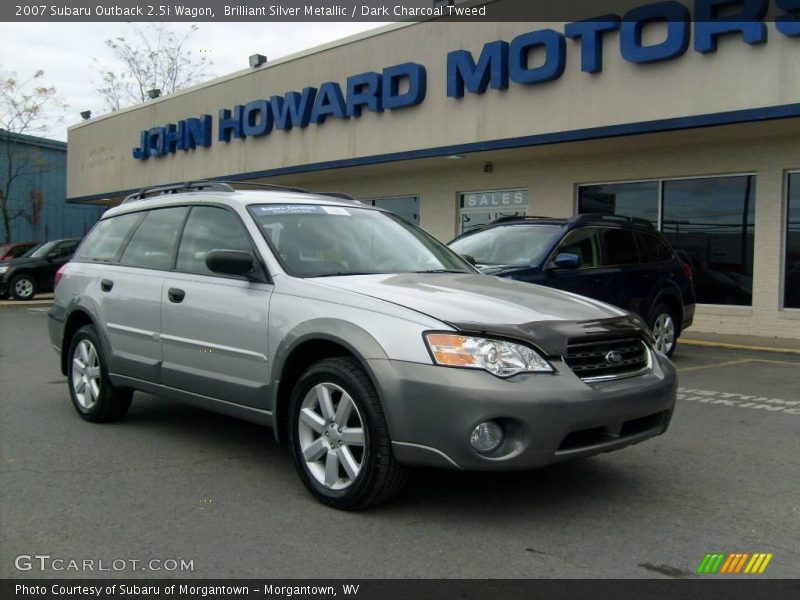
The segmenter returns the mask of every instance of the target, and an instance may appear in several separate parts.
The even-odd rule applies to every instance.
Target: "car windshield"
[[[367,208],[320,205],[281,205],[251,205],[250,211],[288,274],[301,277],[318,277],[386,273],[454,272],[463,273],[474,273],[471,266],[427,233],[389,213]]]
[[[529,225],[509,225],[493,227],[450,242],[450,248],[459,254],[473,257],[478,265],[505,266],[536,266],[546,258],[547,253],[560,236],[562,228],[557,225]]]
[[[33,257],[37,258],[45,256],[51,251],[57,242],[55,241],[51,241],[49,242],[43,243],[29,250],[24,256],[27,257]]]

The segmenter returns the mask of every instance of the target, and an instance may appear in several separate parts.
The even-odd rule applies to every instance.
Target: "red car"
[[[0,244],[0,261],[7,260],[12,260],[20,257],[39,244],[39,242],[20,242],[16,243]]]

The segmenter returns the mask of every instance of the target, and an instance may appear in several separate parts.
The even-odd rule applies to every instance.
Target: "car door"
[[[601,241],[597,228],[593,227],[584,227],[569,232],[551,255],[545,270],[545,278],[542,283],[549,286],[579,294],[603,301],[608,302],[611,295],[611,283],[612,275],[611,270],[603,265],[602,260]],[[581,260],[578,268],[557,268],[552,261],[560,254],[574,254]]]
[[[603,251],[603,264],[611,273],[611,284],[608,302],[625,309],[630,310],[647,318],[643,311],[644,304],[649,292],[656,283],[654,279],[655,272],[650,265],[641,263],[637,243],[632,230],[623,228],[609,228],[600,228]]]
[[[94,264],[93,297],[97,298],[111,348],[111,371],[117,374],[152,383],[160,383],[161,344],[158,336],[161,328],[161,295],[165,277],[172,268],[180,230],[188,212],[188,207],[169,207],[114,217],[122,221],[115,228],[109,227],[107,233],[99,238],[94,252],[101,255],[111,252],[118,242],[120,236],[125,236],[121,257],[112,264]],[[83,256],[91,238],[81,249],[78,258]],[[132,230],[125,229],[132,224]]]
[[[165,284],[162,294],[162,372],[164,384],[189,393],[227,402],[262,408],[268,404],[268,354],[267,323],[272,285],[250,281],[243,277],[226,276],[213,273],[206,266],[205,257],[212,250],[244,250],[256,254],[249,236],[239,216],[232,210],[222,207],[204,205],[193,207],[186,223],[179,246],[175,271]]]

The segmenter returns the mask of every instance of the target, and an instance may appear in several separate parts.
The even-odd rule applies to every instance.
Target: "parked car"
[[[587,215],[563,219],[536,217],[510,217],[469,232],[449,242],[450,248],[474,262],[482,272],[504,278],[547,286],[579,294],[618,306],[637,314],[648,323],[655,337],[657,349],[670,357],[674,351],[681,332],[691,325],[696,307],[691,267],[679,257],[667,241],[648,221],[609,215]]]
[[[17,242],[15,243],[11,243],[0,245],[0,261],[12,260],[22,256],[33,248],[39,245],[39,242]]]
[[[289,442],[301,482],[322,502],[341,509],[363,508],[391,498],[402,487],[409,466],[422,465],[473,470],[527,469],[622,448],[665,432],[677,397],[675,371],[667,357],[657,352],[646,324],[626,311],[559,291],[481,275],[470,264],[422,230],[385,210],[334,197],[289,190],[239,191],[219,182],[141,192],[105,214],[58,276],[48,327],[74,406],[85,421],[100,422],[123,418],[137,389],[273,427],[277,440]]]
[[[56,273],[71,257],[80,242],[80,238],[72,238],[51,241],[41,244],[33,250],[29,250],[25,255],[12,261],[0,262],[0,296],[8,296],[17,300],[32,300],[37,293],[52,292]]]

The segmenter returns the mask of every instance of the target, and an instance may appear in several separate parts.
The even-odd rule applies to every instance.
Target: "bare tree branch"
[[[37,158],[30,146],[21,144],[16,134],[25,135],[35,135],[47,131],[55,124],[63,122],[63,111],[68,107],[55,87],[44,85],[44,71],[38,69],[28,79],[20,81],[14,73],[5,73],[0,67],[0,131],[0,148],[0,164],[3,168],[0,174],[0,216],[3,228],[2,233],[4,242],[10,241],[12,221],[23,216],[27,217],[28,206],[23,202],[22,206],[11,209],[12,189],[18,180],[28,178],[32,179],[50,168],[42,158]]]
[[[96,91],[102,95],[107,106],[112,111],[146,101],[148,90],[159,89],[164,96],[189,86],[208,76],[207,69],[213,64],[207,56],[194,56],[186,49],[187,41],[199,28],[194,24],[182,35],[164,23],[153,23],[145,26],[133,25],[131,38],[121,37],[106,39],[105,44],[112,56],[111,64],[93,58],[93,67],[101,77]]]

